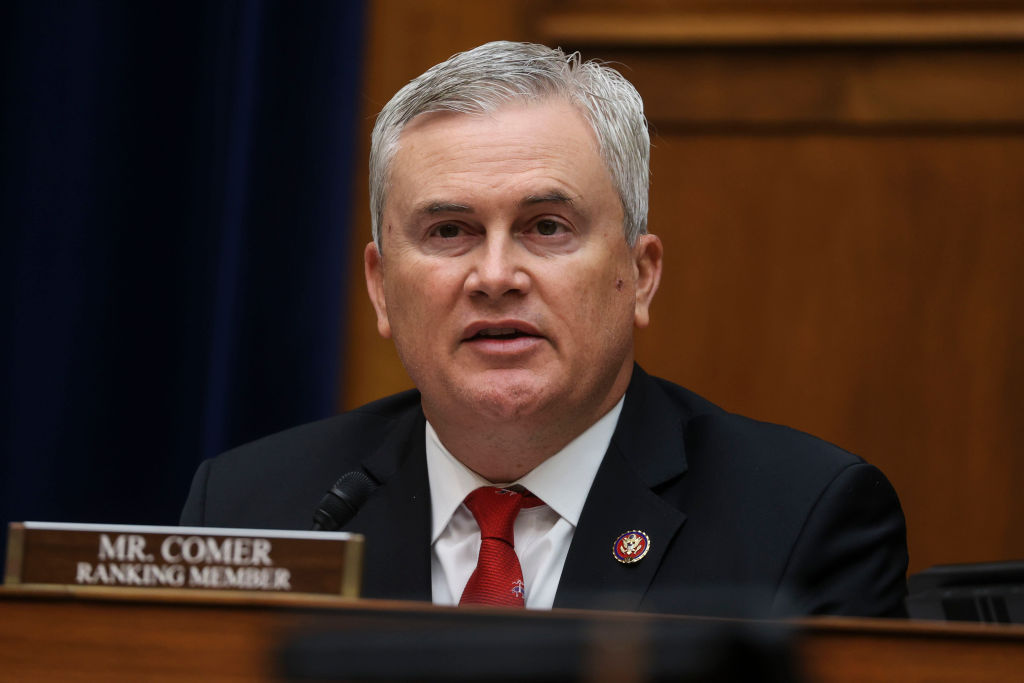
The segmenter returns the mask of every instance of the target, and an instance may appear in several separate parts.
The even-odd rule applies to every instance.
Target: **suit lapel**
[[[431,601],[430,556],[430,497],[425,454],[424,431],[425,419],[418,409],[396,419],[388,438],[376,451],[363,461],[363,467],[372,478],[379,483],[379,487],[344,530],[361,532],[366,538],[362,597],[376,598]]]
[[[565,563],[554,607],[637,609],[665,557],[666,550],[686,519],[685,514],[661,499],[652,489],[684,474],[686,470],[682,417],[652,379],[636,366],[614,436],[588,496]],[[613,543],[623,532],[641,530],[650,538],[649,551],[640,561],[630,564],[619,563],[613,555]]]

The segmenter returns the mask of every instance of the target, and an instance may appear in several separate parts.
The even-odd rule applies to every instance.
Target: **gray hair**
[[[431,68],[399,90],[378,115],[371,139],[369,178],[373,237],[379,249],[381,244],[382,218],[390,181],[390,167],[399,146],[399,138],[406,125],[421,113],[446,111],[473,114],[493,112],[508,102],[562,98],[578,108],[595,132],[601,154],[618,192],[624,213],[624,232],[627,243],[632,246],[647,229],[650,141],[641,97],[631,83],[615,70],[595,61],[582,61],[578,52],[567,55],[560,49],[529,43],[497,41],[457,54]]]

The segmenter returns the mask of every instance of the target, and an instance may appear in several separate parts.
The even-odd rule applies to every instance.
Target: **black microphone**
[[[362,471],[354,471],[342,475],[322,499],[313,515],[314,522],[312,530],[334,531],[349,521],[378,486]]]

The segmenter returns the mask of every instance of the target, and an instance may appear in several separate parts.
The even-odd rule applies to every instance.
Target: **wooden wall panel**
[[[731,410],[805,429],[861,454],[884,469],[902,496],[910,529],[912,571],[938,563],[1024,558],[1024,497],[1016,493],[1024,482],[1024,388],[1024,288],[1018,282],[1024,258],[1024,2],[682,2],[636,0],[624,12],[622,2],[462,2],[374,3],[367,82],[367,136],[372,114],[402,83],[453,52],[496,38],[539,40],[619,62],[644,96],[654,132],[650,229],[665,241],[667,272],[653,311],[653,325],[638,336],[638,356],[648,369],[688,386]],[[344,391],[346,408],[410,385],[389,344],[377,339],[359,265],[349,286],[352,305]],[[357,189],[361,226],[367,226],[365,184]],[[368,227],[355,238],[360,253]]]
[[[1024,437],[1021,421],[1012,415],[1022,407],[1019,382],[1024,372],[1019,274],[1024,262],[1024,243],[1012,220],[1024,214],[1024,194],[1019,192],[1024,154],[1024,139],[816,134],[796,136],[663,136],[654,158],[651,229],[663,237],[669,257],[664,287],[673,296],[656,298],[652,327],[638,339],[641,362],[738,412],[803,428],[864,455],[890,475],[907,508],[915,566],[1024,554],[1018,529],[1024,506],[1015,492],[1022,480],[1015,456]]]

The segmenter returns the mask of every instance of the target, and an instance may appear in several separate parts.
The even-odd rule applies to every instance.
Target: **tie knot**
[[[504,541],[510,545],[514,545],[514,523],[521,507],[532,507],[542,503],[537,497],[528,493],[524,494],[508,489],[487,486],[476,489],[467,496],[464,502],[475,518],[480,528],[482,538],[496,538]]]

